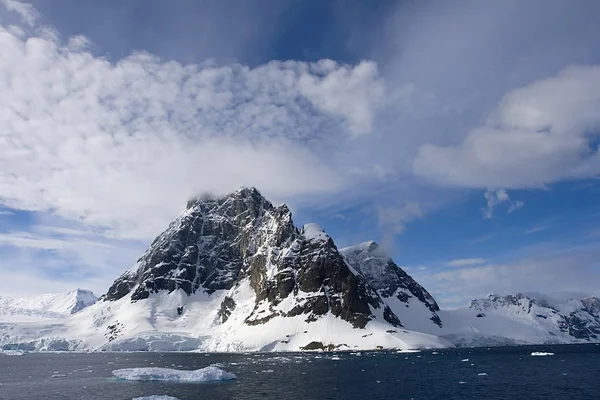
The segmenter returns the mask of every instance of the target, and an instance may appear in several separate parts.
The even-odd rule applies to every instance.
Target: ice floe
[[[150,396],[139,397],[132,399],[135,400],[180,400],[176,398],[175,397],[163,395],[152,395]]]
[[[27,352],[23,350],[4,350],[0,351],[1,354],[14,356],[23,355],[27,354]]]
[[[533,352],[532,351],[531,356],[551,356],[555,355],[554,353],[550,352]]]
[[[183,382],[199,382],[226,381],[238,379],[235,375],[214,366],[209,366],[204,368],[196,370],[178,370],[174,369],[150,367],[142,368],[134,368],[120,369],[112,371],[113,375],[119,379],[137,381],[160,381]]]

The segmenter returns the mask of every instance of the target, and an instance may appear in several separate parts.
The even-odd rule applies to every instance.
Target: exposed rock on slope
[[[248,325],[262,324],[277,316],[286,317],[305,315],[308,322],[330,313],[350,323],[355,327],[362,328],[375,317],[372,310],[382,310],[385,321],[399,327],[399,320],[361,274],[354,274],[338,251],[332,239],[315,224],[309,224],[300,231],[293,224],[291,213],[285,204],[276,208],[255,189],[244,188],[223,198],[204,198],[190,201],[185,211],[152,244],[146,253],[139,260],[136,268],[126,273],[114,282],[103,300],[110,301],[119,299],[132,292],[131,301],[148,298],[150,294],[165,290],[170,292],[181,289],[190,295],[200,290],[209,294],[219,290],[229,290],[247,278],[256,295],[255,307],[245,320]],[[226,297],[220,307],[221,321],[225,322],[235,307],[233,299]],[[292,295],[293,305],[284,311],[277,307],[282,301]]]

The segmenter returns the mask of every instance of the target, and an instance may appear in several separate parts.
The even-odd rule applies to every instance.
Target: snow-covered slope
[[[4,297],[0,296],[0,321],[10,320],[10,321],[34,318],[63,318],[75,313],[95,303],[97,300],[96,296],[90,291],[80,289],[76,289],[71,291],[63,293],[52,293],[29,297]]]
[[[559,298],[535,293],[527,294],[518,294],[504,296],[490,295],[486,298],[472,301],[469,308],[449,311],[441,311],[440,316],[445,323],[441,331],[424,328],[425,332],[435,332],[459,346],[477,346],[552,343],[573,343],[600,342],[600,299],[593,297],[569,297]]]

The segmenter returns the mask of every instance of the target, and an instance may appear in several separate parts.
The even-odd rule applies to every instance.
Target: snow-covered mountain
[[[452,346],[600,341],[600,301],[595,297],[558,299],[535,295],[494,296],[474,301],[468,309],[441,311],[432,296],[402,269],[373,241],[339,250],[332,239],[317,224],[308,224],[299,229],[293,224],[291,212],[284,204],[276,208],[255,189],[243,188],[225,197],[191,199],[186,208],[152,244],[132,268],[116,279],[101,300],[84,308],[54,300],[51,307],[41,307],[41,300],[32,300],[33,309],[60,314],[60,319],[0,323],[0,347],[6,349],[95,351],[99,350],[182,351],[278,351],[312,349],[434,348]],[[10,310],[27,301],[11,302]]]
[[[367,267],[350,266],[327,234],[315,224],[307,224],[301,229],[295,228],[290,210],[284,205],[275,207],[254,188],[243,188],[225,197],[193,199],[186,208],[152,244],[134,267],[117,279],[98,303],[75,315],[59,327],[43,328],[43,336],[30,337],[37,329],[29,325],[26,333],[19,327],[12,327],[14,333],[0,338],[5,346],[13,346],[25,340],[33,349],[48,348],[50,342],[68,343],[68,349],[147,350],[199,350],[216,351],[251,350],[352,349],[443,347],[452,345],[436,336],[407,330],[385,299],[393,295],[394,305],[408,294],[415,299],[422,298],[427,304],[421,308],[429,319],[437,307],[431,296],[417,293],[420,286],[405,274],[389,276],[397,281],[387,286],[397,288],[388,296],[384,286],[370,283],[374,276]]]
[[[483,299],[473,300],[468,308],[449,311],[439,311],[440,318],[445,322],[441,330],[421,329],[425,332],[434,332],[458,346],[481,346],[559,343],[575,343],[600,342],[600,300],[596,297],[577,296],[557,297],[535,293],[525,294],[520,293],[501,296],[493,294]]]
[[[11,320],[33,318],[64,318],[77,312],[95,303],[97,299],[95,295],[90,291],[80,289],[76,289],[71,291],[62,293],[52,293],[29,297],[6,297],[0,296],[0,320]]]

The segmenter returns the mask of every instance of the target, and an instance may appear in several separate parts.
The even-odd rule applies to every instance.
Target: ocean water
[[[376,352],[346,353],[213,354],[163,353],[37,354],[14,356],[0,355],[0,400],[26,399],[72,399],[127,400],[142,396],[167,395],[183,400],[254,399],[259,400],[274,399],[487,399],[533,400],[538,399],[600,399],[600,345],[570,345],[566,346],[533,346],[473,349],[451,349],[416,353]],[[237,375],[238,381],[197,384],[119,381],[112,376],[112,371],[121,368],[144,367],[163,367],[179,369],[197,369],[216,363],[223,369]],[[553,352],[553,356],[531,356],[531,352]]]

